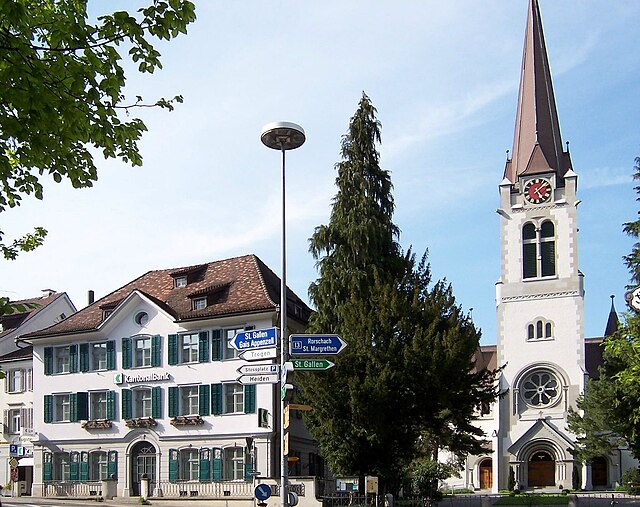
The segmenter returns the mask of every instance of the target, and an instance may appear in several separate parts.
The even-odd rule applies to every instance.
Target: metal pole
[[[285,148],[283,144],[281,151],[282,165],[281,175],[282,183],[282,226],[281,237],[282,241],[281,248],[281,276],[280,299],[280,320],[281,360],[280,369],[281,373],[280,380],[281,393],[280,410],[281,464],[281,478],[280,489],[281,503],[282,507],[287,507],[288,497],[287,487],[288,465],[287,457],[284,452],[285,448],[285,433],[284,416],[285,402],[282,393],[285,386],[283,382],[283,373],[287,359],[288,347],[287,322],[287,296],[286,273],[286,207],[285,190],[286,186],[285,167]]]

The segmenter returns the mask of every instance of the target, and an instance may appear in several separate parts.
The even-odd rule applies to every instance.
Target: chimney
[[[92,290],[88,290],[88,305],[90,305],[94,303],[95,298],[94,291]]]

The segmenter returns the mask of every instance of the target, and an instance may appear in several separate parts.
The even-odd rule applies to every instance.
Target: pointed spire
[[[619,320],[614,305],[614,301],[615,295],[611,295],[611,307],[609,315],[604,334],[605,337],[613,335],[618,329],[619,325]]]
[[[539,9],[538,0],[530,0],[525,36],[512,157],[506,164],[505,175],[512,183],[516,183],[518,176],[554,172],[559,176],[559,184],[563,184],[562,177],[571,166],[569,154],[563,151],[550,71]]]

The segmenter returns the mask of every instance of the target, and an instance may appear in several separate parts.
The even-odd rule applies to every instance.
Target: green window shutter
[[[44,423],[51,423],[53,420],[53,395],[44,395]]]
[[[179,353],[178,342],[178,334],[172,334],[168,336],[168,365],[174,365],[178,364]]]
[[[74,344],[69,346],[70,362],[70,373],[74,373],[78,371],[78,348],[77,344]]]
[[[151,362],[151,366],[156,367],[161,366],[161,335],[153,335],[152,338]]]
[[[253,480],[253,467],[252,463],[248,462],[250,463],[245,463],[244,467],[244,471],[245,475],[244,479],[247,483]]]
[[[210,407],[211,403],[210,400],[210,386],[205,384],[199,386],[199,415],[204,416],[208,416],[210,413]]]
[[[208,331],[199,332],[199,363],[209,362],[209,352]]]
[[[113,370],[116,368],[115,351],[115,340],[107,341],[107,370]]]
[[[73,421],[87,420],[89,419],[88,392],[79,392],[74,395],[69,396],[71,397],[75,396],[75,419],[72,418],[74,417],[73,400],[71,403],[71,416]]]
[[[53,481],[53,454],[49,452],[43,452],[43,481]]]
[[[78,420],[77,415],[77,393],[72,393],[69,395],[70,413],[70,421],[73,422],[77,422]]]
[[[80,481],[89,481],[89,462],[88,464],[89,457],[89,453],[83,450],[80,454]]]
[[[215,448],[212,449],[213,453],[212,468],[212,477],[214,481],[220,481],[223,479],[222,460],[222,449]]]
[[[207,482],[211,480],[211,460],[210,453],[211,455],[211,450],[207,448],[204,448],[199,450],[199,482]]]
[[[53,375],[53,347],[44,347],[44,375]]]
[[[179,473],[178,458],[179,452],[175,449],[169,449],[169,482],[175,482],[179,480]]]
[[[121,389],[121,409],[122,419],[125,420],[132,419],[132,391],[129,389]]]
[[[116,395],[115,391],[111,390],[107,392],[107,419],[111,421],[115,420],[116,415],[115,414],[116,410],[115,409],[115,401]]]
[[[154,419],[158,419],[162,418],[162,388],[159,386],[154,386],[152,389],[152,416]]]
[[[83,343],[79,345],[79,370],[82,372],[89,372],[89,343]]]
[[[155,419],[162,419],[162,389],[159,385],[152,388],[152,417]]]
[[[174,386],[168,388],[168,417],[174,417],[178,416],[178,400],[179,388]]]
[[[245,384],[244,393],[245,398],[244,403],[244,412],[248,414],[251,413],[255,413],[256,409],[256,388],[255,384],[250,384],[246,385]]]
[[[70,479],[72,481],[79,481],[79,461],[80,457],[78,452],[70,452],[70,461],[69,465]]]
[[[211,411],[212,415],[222,415],[222,384],[211,384]]]
[[[123,337],[121,342],[122,348],[122,368],[127,369],[131,368],[132,364],[132,354],[131,339],[127,337]]]
[[[117,477],[118,461],[118,455],[117,451],[108,451],[108,464],[107,469],[108,477]]]
[[[222,361],[222,330],[218,329],[212,331],[212,338],[211,342],[212,352],[212,361]]]
[[[544,241],[540,243],[541,265],[542,276],[553,276],[556,274],[555,265],[555,241]]]
[[[535,243],[524,243],[523,246],[523,278],[532,278],[537,277],[537,249]]]

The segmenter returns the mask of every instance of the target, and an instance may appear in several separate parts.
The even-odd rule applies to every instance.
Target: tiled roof
[[[195,266],[150,271],[57,324],[46,329],[29,334],[25,338],[35,338],[95,330],[103,320],[103,309],[112,309],[135,291],[139,291],[160,306],[177,321],[195,320],[221,316],[274,310],[279,302],[280,280],[256,255],[247,255]],[[291,291],[287,290],[289,313],[294,318],[306,323],[311,311],[305,303]],[[198,271],[198,276],[184,287],[174,288],[174,278],[177,273],[192,273]],[[212,298],[204,309],[192,310],[193,295],[200,293]],[[301,308],[301,314],[296,316],[292,311],[293,304]]]
[[[585,339],[585,368],[589,377],[593,379],[599,379],[599,372],[598,368],[603,364],[603,356],[604,348],[603,344],[604,338],[598,337],[596,338],[589,338]]]
[[[17,311],[14,313],[0,316],[0,321],[3,329],[0,333],[0,339],[4,336],[12,332],[18,327],[27,321],[32,318],[47,306],[65,294],[63,293],[53,293],[49,295],[15,301],[10,301],[9,305],[15,308],[18,306],[24,307],[24,311]]]
[[[28,359],[32,357],[33,348],[29,345],[28,347],[20,348],[4,355],[0,356],[0,362],[20,360],[23,359]]]

